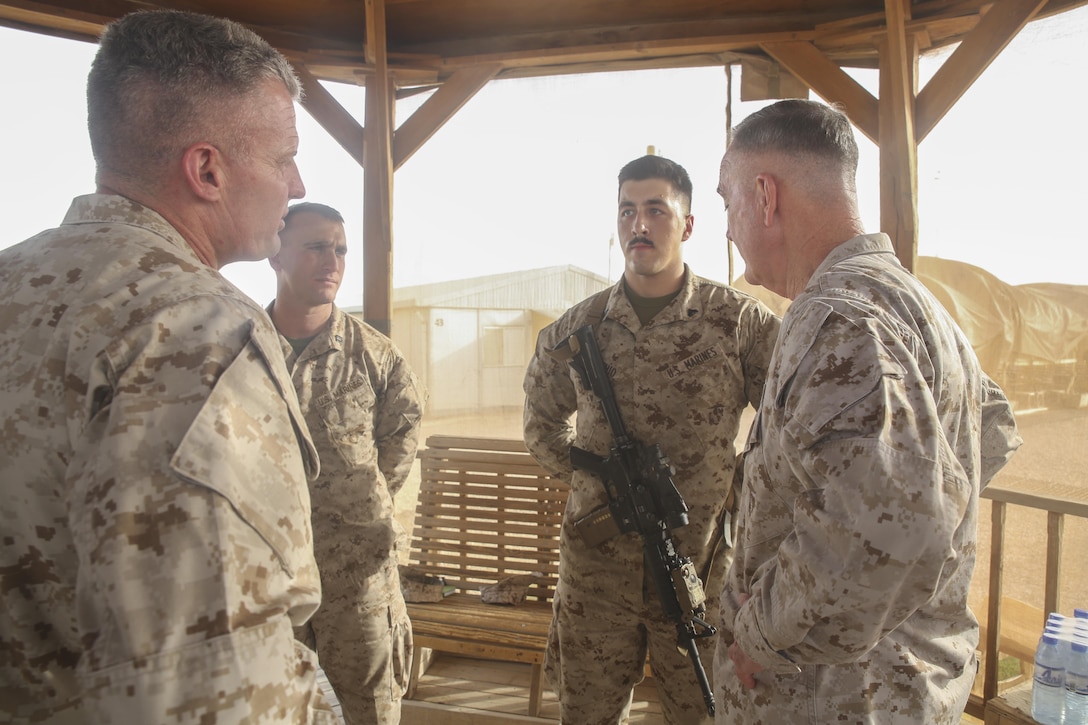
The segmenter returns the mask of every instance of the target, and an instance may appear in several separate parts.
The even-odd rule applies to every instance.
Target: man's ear
[[[189,147],[183,152],[182,161],[183,171],[186,182],[191,191],[200,198],[209,201],[217,201],[221,198],[224,180],[223,158],[217,147],[205,142],[199,142]]]
[[[772,226],[777,208],[777,184],[773,175],[766,173],[757,174],[756,181],[757,192],[756,199],[757,207],[761,214],[762,222],[766,228]]]
[[[682,237],[682,241],[686,241],[692,235],[693,231],[694,219],[694,215],[689,214],[685,219],[685,228]]]

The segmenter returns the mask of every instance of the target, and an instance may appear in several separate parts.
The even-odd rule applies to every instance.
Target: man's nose
[[[292,167],[290,171],[290,176],[288,180],[288,195],[289,199],[300,199],[305,197],[306,190],[297,165],[292,163]]]

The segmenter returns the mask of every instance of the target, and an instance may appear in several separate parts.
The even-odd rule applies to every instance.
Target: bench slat
[[[423,572],[444,577],[457,592],[436,603],[408,603],[417,650],[410,676],[409,693],[414,692],[421,668],[420,648],[532,664],[536,699],[530,710],[539,709],[539,692],[543,685],[542,662],[551,616],[551,600],[558,577],[560,527],[570,486],[550,476],[531,458],[522,440],[435,435],[427,438],[425,450],[420,451],[421,483],[408,562]],[[537,572],[543,573],[526,588],[526,601],[512,606],[485,604],[479,597],[480,588],[512,576]]]
[[[437,434],[427,437],[426,446],[428,451],[453,448],[492,451],[506,451],[527,453],[527,448],[522,439],[518,439],[483,437],[464,437],[441,434]]]

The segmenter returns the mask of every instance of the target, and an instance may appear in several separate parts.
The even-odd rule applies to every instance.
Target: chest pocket
[[[695,438],[691,442],[706,450],[731,445],[738,431],[740,413],[746,406],[743,372],[726,354],[720,341],[685,359],[666,368],[663,373],[670,399],[690,402],[683,406],[683,420]]]
[[[349,466],[358,466],[364,464],[374,455],[374,425],[375,395],[365,377],[356,376],[315,402],[327,439]]]

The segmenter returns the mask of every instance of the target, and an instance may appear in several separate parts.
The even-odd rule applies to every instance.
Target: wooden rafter
[[[764,43],[762,48],[783,66],[827,101],[841,104],[853,123],[870,139],[877,143],[879,132],[879,117],[877,100],[865,89],[811,43],[797,41]]]
[[[920,143],[1013,38],[1047,4],[1047,0],[996,0],[977,26],[970,32],[918,95],[916,137]]]
[[[393,147],[393,167],[397,170],[444,124],[499,72],[501,66],[497,64],[489,64],[459,71],[442,84],[395,132]]]
[[[360,166],[364,166],[364,129],[352,115],[332,96],[306,66],[296,61],[293,66],[303,86],[304,94],[301,105],[344,149]]]

